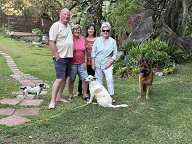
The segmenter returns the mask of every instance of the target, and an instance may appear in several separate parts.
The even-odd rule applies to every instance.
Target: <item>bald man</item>
[[[62,99],[62,94],[65,87],[67,77],[68,77],[71,70],[71,62],[73,55],[73,37],[70,26],[68,23],[70,19],[70,11],[66,8],[65,8],[61,10],[59,17],[60,17],[59,21],[55,22],[51,27],[49,33],[49,44],[52,51],[53,58],[56,75],[56,79],[53,84],[52,89],[52,96],[48,109],[54,109],[57,101],[65,103],[69,102],[63,98]]]

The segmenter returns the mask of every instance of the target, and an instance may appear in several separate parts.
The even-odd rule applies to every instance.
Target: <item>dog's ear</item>
[[[150,61],[152,60],[148,59],[145,61],[149,64],[152,62]]]
[[[149,66],[151,66],[152,62],[151,63],[151,59],[147,59],[147,61],[146,61]]]
[[[93,80],[97,80],[97,78],[93,78]]]

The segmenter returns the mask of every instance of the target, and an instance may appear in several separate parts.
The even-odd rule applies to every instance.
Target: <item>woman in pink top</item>
[[[85,45],[85,39],[82,37],[80,37],[81,32],[81,28],[80,25],[74,25],[72,29],[73,37],[74,49],[73,53],[72,66],[72,70],[70,74],[68,85],[69,91],[69,100],[73,100],[73,95],[74,83],[76,78],[76,74],[78,74],[79,78],[82,82],[83,98],[85,100],[89,100],[89,97],[87,93],[87,83],[83,80],[88,77],[87,68],[87,53]]]
[[[93,76],[95,75],[95,71],[93,70],[91,66],[92,62],[91,59],[92,61],[91,55],[93,43],[94,43],[97,37],[96,36],[96,28],[94,24],[95,23],[90,23],[86,28],[85,41],[87,52],[87,69],[88,75],[92,75]],[[77,95],[76,93],[75,96],[79,96],[82,95],[82,84],[81,80],[79,80],[78,89]],[[87,93],[89,93],[89,89],[88,87]]]

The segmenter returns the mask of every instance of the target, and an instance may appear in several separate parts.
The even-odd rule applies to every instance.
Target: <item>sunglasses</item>
[[[110,32],[110,30],[102,30],[102,32]]]

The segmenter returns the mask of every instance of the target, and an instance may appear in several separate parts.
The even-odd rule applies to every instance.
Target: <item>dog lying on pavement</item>
[[[108,92],[103,85],[102,85],[91,75],[90,75],[84,80],[89,83],[90,96],[90,100],[86,103],[91,103],[94,97],[96,98],[97,102],[97,104],[103,107],[111,107],[115,108],[122,107],[127,107],[129,106],[125,104],[117,105],[113,105],[112,103],[112,99]]]
[[[24,98],[27,98],[27,95],[30,94],[35,94],[37,97],[38,99],[38,95],[42,92],[41,91],[47,87],[43,84],[39,84],[39,85],[34,87],[30,86],[23,87],[22,89],[21,87],[19,88],[23,90],[23,94]]]

